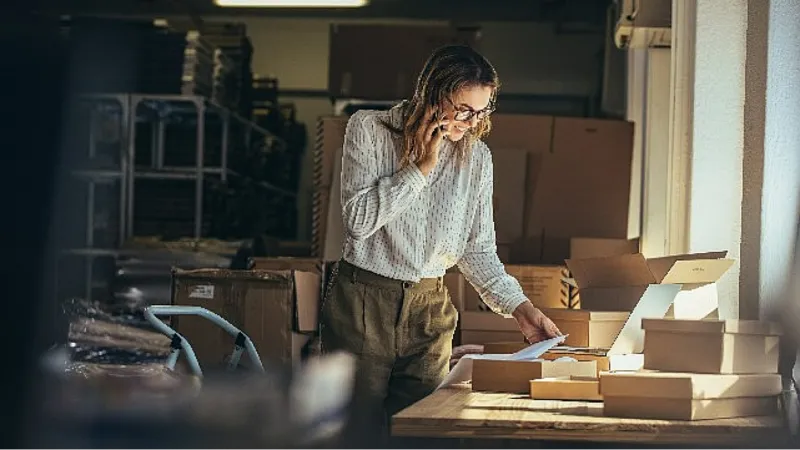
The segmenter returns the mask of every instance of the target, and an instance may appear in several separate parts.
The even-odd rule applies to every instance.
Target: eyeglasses
[[[454,116],[454,120],[457,121],[466,122],[471,121],[475,116],[479,120],[485,119],[495,111],[495,105],[493,101],[485,108],[481,110],[477,111],[471,109],[465,110],[460,110],[457,108]]]

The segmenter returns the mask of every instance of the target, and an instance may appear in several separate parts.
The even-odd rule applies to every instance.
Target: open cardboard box
[[[531,389],[530,381],[545,378],[578,376],[585,377],[594,377],[597,372],[597,364],[593,361],[511,360],[477,359],[474,362],[472,378],[472,391],[480,391],[522,394],[529,393]]]
[[[579,290],[582,309],[596,311],[632,311],[646,290],[653,286],[662,285],[681,285],[681,293],[674,298],[673,314],[675,318],[697,319],[706,317],[716,311],[718,304],[716,281],[733,265],[734,260],[725,258],[727,252],[712,252],[706,253],[677,255],[647,260],[641,253],[600,258],[572,259],[565,261]]]
[[[611,345],[606,349],[579,347],[557,347],[548,352],[548,357],[573,356],[597,360],[599,371],[635,371],[644,367],[644,332],[641,325],[643,319],[659,319],[664,317],[672,307],[674,315],[687,319],[702,319],[717,309],[716,282],[734,262],[729,259],[723,259],[725,252],[709,253],[673,256],[647,260],[640,254],[616,256],[612,257],[568,260],[567,264],[570,268],[580,289],[583,309],[614,310],[618,311],[631,310],[630,315]],[[701,286],[701,293],[694,290]],[[676,300],[682,304],[675,305]]]

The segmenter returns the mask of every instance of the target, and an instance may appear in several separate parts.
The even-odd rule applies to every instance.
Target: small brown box
[[[619,334],[629,316],[629,312],[592,311],[556,309],[543,309],[543,311],[555,324],[563,334],[568,335],[564,344],[568,346],[579,347],[600,348],[605,349],[610,348]]]
[[[583,377],[571,376],[573,377],[553,378],[546,378],[530,381],[530,395],[531,399],[550,400],[581,401],[602,401],[602,397],[599,391],[599,379],[594,377]]]
[[[687,320],[665,319],[643,319],[642,326],[645,331],[644,352],[644,368],[665,371],[722,374],[741,374],[778,373],[779,331],[777,325],[767,322],[740,320]]]
[[[597,372],[595,361],[521,361],[482,359],[473,360],[472,387],[473,391],[483,391],[522,394],[530,394],[530,380],[556,377],[575,376],[594,377]]]
[[[777,396],[781,391],[781,378],[778,374],[744,375],[735,375],[650,372],[645,371],[632,373],[602,373],[600,379],[600,391],[604,398],[605,416],[675,420],[715,419],[774,414],[777,410]]]

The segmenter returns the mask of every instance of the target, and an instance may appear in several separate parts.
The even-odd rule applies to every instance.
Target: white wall
[[[678,113],[690,118],[691,132],[688,136],[688,167],[678,167],[688,181],[688,220],[685,227],[689,251],[726,250],[738,262],[720,282],[720,315],[729,318],[757,318],[781,299],[785,292],[786,281],[792,276],[792,260],[797,229],[800,188],[800,32],[800,4],[792,0],[708,0],[696,4],[697,10],[675,15],[679,41],[695,41],[693,54],[673,54],[674,62],[683,64],[692,59],[684,68],[691,87],[680,96],[692,99],[690,106]],[[671,146],[674,153],[684,152],[683,141]],[[691,19],[692,27],[680,22],[687,17]],[[680,225],[680,221],[672,220],[671,225]],[[683,188],[672,184],[673,191]]]
[[[477,24],[482,28],[481,49],[497,68],[503,84],[502,92],[506,94],[587,95],[597,91],[602,65],[601,57],[603,38],[595,34],[557,34],[553,25],[522,22],[510,22],[498,23],[488,22]],[[412,23],[407,21],[388,21],[270,18],[246,18],[245,22],[254,47],[253,71],[261,75],[278,77],[281,89],[298,90],[327,90],[329,47],[329,26],[334,23]],[[296,103],[299,120],[306,124],[309,132],[309,147],[306,151],[299,203],[299,237],[306,240],[310,235],[311,160],[317,118],[322,115],[332,114],[332,106],[327,99],[282,97],[280,101]],[[243,18],[214,18],[240,22]]]
[[[791,274],[793,252],[798,223],[798,198],[800,194],[800,3],[796,0],[770,0],[768,40],[764,146],[765,149],[760,224],[759,288],[761,312],[774,306],[782,297],[787,280],[800,274]]]

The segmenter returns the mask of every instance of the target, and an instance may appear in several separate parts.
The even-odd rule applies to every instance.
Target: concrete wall
[[[483,52],[495,65],[503,83],[503,94],[588,95],[598,90],[602,66],[601,54],[603,45],[602,36],[595,34],[575,34],[557,33],[554,25],[520,22],[479,23],[482,29],[481,47]],[[253,69],[257,74],[278,77],[281,89],[298,90],[327,90],[329,42],[329,27],[334,21],[327,19],[247,18],[245,22],[255,50]],[[282,97],[280,101],[296,103],[299,120],[305,123],[309,132],[309,143],[312,143],[317,117],[333,113],[332,106],[327,99]],[[299,203],[300,215],[299,239],[307,239],[310,235],[311,149],[306,151]],[[363,23],[368,21],[336,21],[338,23]],[[242,20],[242,18],[218,18],[224,20]],[[388,23],[405,23],[400,20]]]

